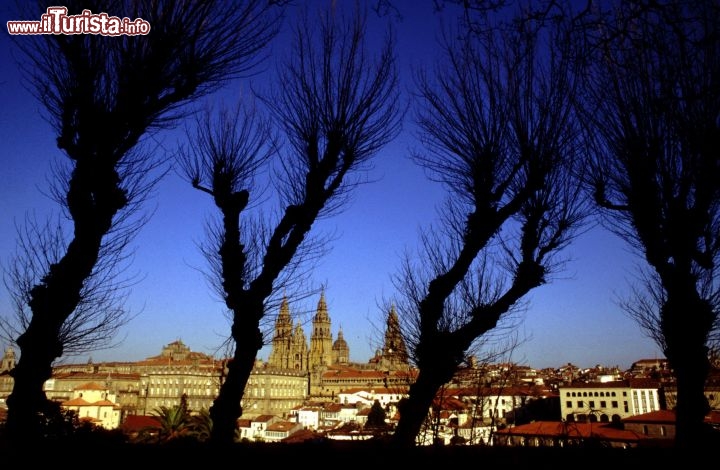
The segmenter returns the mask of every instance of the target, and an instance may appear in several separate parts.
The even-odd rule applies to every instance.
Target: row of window
[[[586,407],[585,401],[578,399],[576,409],[608,409],[607,401],[603,400],[599,401],[599,408],[596,408],[596,401],[592,400],[588,401]],[[610,402],[610,407],[615,409],[619,408],[619,402],[614,400]],[[624,412],[627,413],[629,412],[628,402],[624,400],[623,404]],[[573,402],[569,400],[566,403],[566,408],[573,408]]]
[[[597,392],[599,391],[594,391],[586,392],[566,392],[566,397],[599,397],[616,397],[616,391],[609,391],[607,392],[603,391]],[[621,396],[627,396],[627,391],[623,391]]]

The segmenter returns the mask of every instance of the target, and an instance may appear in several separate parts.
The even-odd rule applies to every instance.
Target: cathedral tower
[[[293,368],[291,364],[293,353],[292,349],[293,343],[293,327],[287,298],[283,297],[280,308],[280,311],[276,321],[270,356],[268,362],[270,367],[284,369]]]
[[[295,329],[292,339],[290,363],[289,367],[295,370],[300,370],[304,371],[308,370],[308,348],[306,338],[302,326],[298,323]]]
[[[15,352],[13,348],[8,346],[6,350],[2,359],[2,362],[0,366],[0,372],[10,371],[15,368],[16,363],[15,356]]]
[[[407,349],[401,333],[399,321],[394,305],[392,305],[389,312],[388,316],[382,353],[382,362],[384,366],[392,367],[393,366],[404,366],[408,364],[408,358]]]
[[[308,364],[310,370],[318,366],[332,365],[332,343],[331,324],[323,291],[319,300],[316,313],[312,323],[312,333],[310,341],[309,359]]]

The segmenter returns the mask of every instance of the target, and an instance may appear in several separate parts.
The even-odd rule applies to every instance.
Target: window
[[[600,402],[600,407],[602,408],[606,408],[607,406],[607,402],[603,400],[601,401]]]
[[[589,400],[589,408],[594,409],[595,409],[595,401],[591,400],[590,402]]]
[[[572,401],[567,401],[566,403],[566,407],[568,408],[572,408]]]
[[[581,400],[579,400],[578,403],[578,408],[583,408],[584,406],[584,402]]]

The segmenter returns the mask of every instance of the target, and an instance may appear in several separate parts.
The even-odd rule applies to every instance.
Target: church
[[[330,317],[324,293],[322,291],[312,323],[312,331],[309,346],[301,323],[293,324],[292,318],[287,298],[283,298],[275,325],[272,341],[272,347],[268,362],[268,367],[282,369],[311,372],[319,368],[343,366],[361,366],[361,364],[351,364],[349,347],[341,329],[333,342]],[[401,334],[398,317],[394,307],[391,307],[388,315],[383,346],[368,363],[376,368],[388,369],[408,366],[407,350]]]

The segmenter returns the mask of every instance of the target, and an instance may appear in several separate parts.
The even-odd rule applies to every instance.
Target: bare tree
[[[632,296],[622,303],[626,309],[661,347],[677,379],[677,425],[676,444],[681,447],[702,446],[706,435],[704,421],[709,408],[703,391],[709,368],[709,347],[717,343],[720,306],[718,263],[720,255],[720,162],[717,149],[720,143],[720,6],[714,1],[694,0],[686,2],[621,2],[595,21],[592,30],[584,32],[594,47],[588,75],[586,99],[581,102],[589,134],[594,138],[591,187],[607,226],[630,245],[647,264]]]
[[[126,243],[134,225],[126,220],[152,186],[153,177],[146,174],[160,164],[142,140],[149,133],[168,128],[184,116],[183,105],[218,88],[227,80],[249,72],[256,64],[266,43],[275,35],[281,10],[263,0],[228,3],[223,1],[179,1],[131,0],[124,1],[64,2],[69,14],[79,14],[84,10],[148,21],[152,32],[146,36],[103,36],[94,34],[22,36],[15,42],[24,54],[22,65],[30,86],[57,131],[57,146],[68,159],[58,174],[63,175],[51,192],[59,199],[72,226],[69,242],[63,241],[50,256],[40,255],[29,262],[34,283],[21,286],[22,298],[33,314],[16,340],[22,354],[13,372],[14,388],[8,400],[7,428],[14,439],[28,439],[42,435],[41,421],[47,402],[42,386],[51,375],[53,361],[63,355],[68,332],[80,314],[121,301],[122,297],[113,298],[112,287],[98,305],[87,304],[97,300],[87,293],[93,283],[107,284],[114,271],[102,270]],[[38,18],[51,3],[25,3],[19,17]],[[42,241],[32,247],[43,248]]]
[[[258,352],[265,343],[261,321],[269,310],[267,303],[296,272],[325,248],[310,236],[314,221],[340,210],[354,187],[363,182],[361,176],[369,167],[371,157],[396,135],[400,121],[396,71],[392,38],[389,34],[376,61],[370,60],[365,51],[366,16],[357,9],[349,19],[332,10],[322,14],[317,22],[303,16],[295,28],[292,52],[279,74],[277,92],[261,97],[279,126],[285,131],[289,149],[280,159],[272,188],[281,205],[280,216],[274,221],[267,217],[259,224],[245,211],[252,198],[259,194],[252,191],[252,173],[276,148],[263,146],[269,131],[262,127],[244,135],[229,136],[231,129],[206,128],[193,145],[195,150],[184,166],[192,170],[186,174],[195,187],[212,195],[224,223],[212,236],[215,249],[213,253],[217,283],[232,317],[231,336],[234,343],[234,354],[228,365],[228,374],[210,411],[213,421],[212,440],[217,443],[230,443],[234,437],[237,418],[242,415],[241,401]],[[221,142],[237,143],[228,149]]]
[[[140,225],[134,222],[131,227],[127,225],[102,246],[95,268],[84,282],[77,306],[60,327],[58,337],[65,357],[113,347],[118,331],[132,318],[122,305],[128,289],[132,284],[132,279],[119,280],[119,275],[125,267],[126,255],[125,245]],[[28,217],[17,229],[17,251],[4,269],[5,273],[4,283],[13,301],[14,315],[0,319],[0,329],[5,340],[10,344],[28,328],[32,320],[32,312],[29,308],[33,288],[40,280],[48,266],[58,262],[66,248],[66,234],[61,221],[41,223]]]
[[[449,197],[440,220],[440,227],[423,235],[421,256],[407,258],[395,285],[405,300],[398,303],[412,359],[420,372],[400,410],[400,420],[393,437],[395,445],[412,446],[438,390],[449,381],[474,345],[520,308],[525,294],[548,281],[564,265],[557,255],[577,234],[588,211],[573,173],[581,155],[580,134],[573,118],[572,106],[580,63],[575,59],[562,24],[553,22],[515,21],[489,31],[487,35],[456,35],[457,41],[445,41],[446,60],[439,65],[434,81],[421,74],[418,81],[422,104],[416,117],[425,151],[414,155],[415,160],[429,171],[430,177],[448,187]]]

